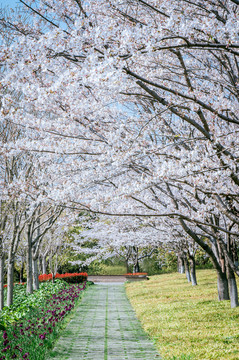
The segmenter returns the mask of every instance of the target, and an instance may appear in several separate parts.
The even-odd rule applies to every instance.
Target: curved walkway
[[[81,303],[77,309],[75,315],[59,340],[49,359],[62,360],[134,360],[140,359],[145,360],[161,359],[159,355],[143,330],[126,296],[123,284],[108,284],[94,285],[88,288]]]

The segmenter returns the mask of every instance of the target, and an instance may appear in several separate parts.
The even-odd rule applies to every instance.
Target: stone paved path
[[[92,285],[87,291],[73,318],[59,340],[49,359],[62,360],[135,360],[139,359],[146,360],[161,359],[154,347],[152,343],[144,332],[126,296],[124,286],[120,284],[103,284],[101,285]]]
[[[123,275],[88,275],[88,279],[89,281],[93,281],[95,283],[102,283],[102,282],[106,283],[110,282],[109,283],[115,282],[113,283],[124,283],[126,281],[126,277]]]

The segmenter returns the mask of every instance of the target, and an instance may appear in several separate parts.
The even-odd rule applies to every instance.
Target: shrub
[[[20,292],[18,298],[23,297],[24,307],[21,311],[19,320],[12,318],[11,322],[7,318],[8,325],[2,333],[2,339],[0,339],[0,360],[7,359],[21,359],[42,360],[46,359],[47,352],[52,346],[57,337],[62,326],[63,320],[75,306],[75,303],[85,288],[86,284],[80,285],[69,285],[59,279],[55,283],[49,282],[41,284],[41,289],[26,297],[25,294],[21,294],[21,288],[19,288]],[[13,312],[16,307],[17,300],[12,309],[8,307],[8,312]]]

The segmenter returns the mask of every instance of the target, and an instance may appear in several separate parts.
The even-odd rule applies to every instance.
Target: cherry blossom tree
[[[3,45],[0,55],[6,69],[2,82],[2,118],[25,129],[25,139],[8,147],[38,154],[46,180],[42,187],[52,201],[62,201],[70,207],[107,215],[174,219],[176,226],[181,226],[182,231],[207,252],[213,262],[218,274],[219,300],[228,299],[228,280],[233,307],[238,305],[235,276],[238,272],[236,252],[238,221],[238,136],[238,64],[239,48],[237,28],[238,2],[229,0],[222,1],[168,0],[82,1],[21,1],[32,16],[32,21],[27,23],[19,19],[10,25],[8,19],[2,22],[15,37],[12,46]],[[6,89],[17,91],[22,95],[18,101]]]

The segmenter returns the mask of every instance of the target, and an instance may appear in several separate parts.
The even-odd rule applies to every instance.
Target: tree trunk
[[[42,259],[40,255],[38,261],[39,270],[39,274],[43,274],[43,272],[42,269],[43,271],[42,264]]]
[[[191,279],[189,265],[188,260],[186,255],[184,258],[184,263],[186,275],[186,277],[189,283],[190,281],[191,283]]]
[[[238,299],[238,292],[236,280],[234,272],[233,272],[229,266],[227,266],[227,274],[229,289],[230,294],[231,308],[234,308],[239,306]]]
[[[141,272],[140,271],[139,267],[138,254],[138,247],[134,246],[132,247],[133,253],[133,263],[134,261],[133,268],[133,273]]]
[[[179,274],[181,270],[181,263],[180,258],[177,254],[177,270]]]
[[[235,278],[235,274],[234,272],[229,265],[228,260],[226,262],[226,268],[228,281],[230,297],[231,304],[231,308],[234,308],[239,306],[238,297],[238,292],[237,283]],[[235,265],[238,263],[237,247],[236,244],[235,240],[231,238],[231,237],[228,233],[227,238],[227,250],[231,258]],[[232,224],[229,229],[230,231],[233,225],[234,224]]]
[[[32,263],[32,244],[31,231],[31,227],[29,224],[28,231],[28,239],[27,256],[27,293],[32,294],[33,292],[33,281],[32,276],[33,278]]]
[[[22,260],[21,264],[20,273],[20,283],[23,283],[24,267],[24,263]]]
[[[51,274],[53,274],[53,265],[52,252],[51,253],[49,257],[49,265]]]
[[[47,273],[47,268],[46,255],[42,255],[42,273],[45,274]]]
[[[54,277],[53,262],[53,255],[51,250],[51,253],[49,257],[49,263],[50,271],[52,275],[52,282],[54,282]]]
[[[185,268],[183,258],[182,256],[178,255],[178,272],[182,274],[185,273]]]
[[[126,266],[126,273],[130,273],[130,269],[128,261],[128,259],[125,260]]]
[[[7,277],[7,306],[11,306],[13,303],[13,296],[14,278],[14,256],[11,254],[9,254],[8,262]]]
[[[191,281],[193,286],[196,286],[197,284],[196,273],[195,258],[193,255],[189,255],[190,268],[191,276]]]
[[[136,273],[140,272],[140,269],[138,259],[134,265],[134,267],[133,272]]]
[[[58,253],[56,253],[54,265],[54,278],[56,274],[58,269]]]
[[[221,272],[217,271],[217,281],[218,293],[218,297],[219,301],[227,300],[231,299],[229,298],[228,281],[226,275],[224,272]]]
[[[0,312],[3,309],[4,305],[4,273],[5,257],[3,252],[0,258]]]
[[[33,258],[33,265],[32,263],[33,267],[33,288],[34,290],[38,290],[39,288],[39,277],[38,262],[38,258]]]
[[[215,249],[210,248],[207,243],[206,243],[191,230],[182,219],[180,222],[183,228],[187,233],[197,244],[203,248],[210,257],[215,268],[217,272],[217,276],[218,280],[217,282],[218,292],[218,297],[219,301],[225,300],[229,300],[228,282],[227,279],[225,271],[221,270],[223,269],[224,262],[220,261],[219,255],[217,252],[217,248],[218,247],[214,246]]]

